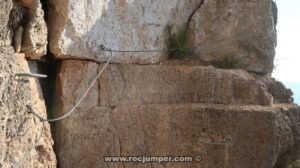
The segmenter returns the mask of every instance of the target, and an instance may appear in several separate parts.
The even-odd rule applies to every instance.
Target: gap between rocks
[[[48,32],[47,42],[48,40],[47,49],[47,53],[39,59],[34,59],[26,58],[29,65],[34,64],[36,68],[36,69],[33,73],[38,73],[47,75],[47,78],[41,79],[39,79],[40,86],[42,90],[43,98],[45,102],[46,110],[48,119],[49,118],[53,118],[54,116],[54,109],[53,111],[54,103],[54,97],[56,78],[59,68],[60,64],[62,60],[56,59],[52,53],[50,52],[49,45],[49,34]],[[47,25],[47,29],[49,30],[48,20],[49,6],[48,0],[40,0],[40,1],[42,5],[42,9],[44,12],[44,19]],[[55,132],[55,124],[50,123],[51,131],[51,136],[53,140],[55,140],[55,136],[54,138]],[[54,145],[53,149],[55,153],[56,156],[57,154],[55,146],[55,142]]]

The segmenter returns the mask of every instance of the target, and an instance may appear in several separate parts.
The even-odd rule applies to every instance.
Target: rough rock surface
[[[91,105],[92,102],[101,106],[115,106],[123,104],[133,105],[150,104],[164,104],[190,102],[212,103],[223,104],[237,104],[272,105],[272,97],[268,92],[265,86],[262,82],[257,81],[248,73],[242,70],[224,70],[206,67],[188,66],[171,66],[149,65],[145,66],[137,65],[130,65],[120,64],[118,65],[109,65],[99,80],[99,86],[90,94],[87,106]],[[103,67],[95,63],[87,61],[71,61],[63,61],[60,68],[60,72],[58,76],[57,85],[62,93],[58,97],[64,97],[67,95],[72,95],[76,97],[82,94],[90,82],[96,75],[98,68],[99,70]]]
[[[274,17],[277,13],[273,15],[272,0],[266,0],[241,1],[233,0],[220,1],[216,0],[206,0],[202,6],[193,16],[189,25],[188,32],[188,43],[192,45],[216,41],[225,40],[208,47],[202,47],[195,49],[195,56],[206,61],[213,61],[220,60],[226,56],[230,56],[234,57],[241,62],[245,70],[261,73],[271,73],[273,69],[273,61],[275,53],[276,39],[276,32],[275,28]]]
[[[273,68],[274,48],[276,44],[276,12],[271,0],[256,0],[246,1],[228,0],[224,1],[212,0],[170,0],[166,1],[140,0],[58,0],[49,0],[49,48],[57,59],[84,59],[82,60],[63,60],[57,68],[58,72],[55,87],[53,110],[53,117],[60,117],[74,107],[103,65],[95,62],[107,60],[111,53],[102,51],[102,46],[112,49],[131,50],[167,49],[167,27],[171,26],[174,34],[187,25],[187,44],[194,45],[201,43],[213,44],[193,50],[196,66],[183,66],[182,61],[175,67],[172,62],[162,65],[133,65],[158,63],[167,57],[165,52],[135,53],[114,53],[112,62],[121,64],[110,64],[83,101],[69,118],[54,124],[58,167],[67,168],[85,167],[162,168],[208,167],[219,168],[280,168],[291,164],[295,167],[300,156],[300,110],[298,106],[278,103],[292,103],[291,92],[280,83],[267,77]],[[40,120],[28,112],[30,105],[37,114],[47,116],[43,94],[38,80],[14,76],[18,72],[40,71],[36,63],[26,61],[23,54],[13,54],[7,26],[9,12],[12,7],[12,0],[3,0],[0,4],[0,57],[0,167],[14,167],[22,159],[39,138],[40,140],[22,163],[21,167],[28,168],[44,167],[53,168],[57,166],[49,124],[45,123],[43,132]],[[31,18],[25,29],[22,50],[28,58],[38,59],[47,52],[47,30],[40,0],[20,0],[23,6],[29,9]],[[115,163],[105,162],[103,156],[192,156],[199,155],[203,158],[201,162],[180,163]],[[199,66],[221,60],[226,55],[241,62],[243,70],[228,70]],[[216,43],[213,41],[221,39],[226,41]],[[226,39],[233,39],[229,43]],[[185,60],[188,65],[190,60]]]
[[[299,108],[293,105],[259,106],[249,106],[245,104],[270,105],[272,99],[263,83],[244,71],[230,70],[225,70],[203,67],[144,65],[121,65],[109,65],[98,81],[94,86],[84,101],[70,118],[56,124],[56,137],[59,167],[96,167],[100,165],[104,167],[205,167],[222,168],[226,167],[253,168],[272,168],[276,165],[286,165],[299,156],[299,122]],[[57,117],[67,113],[79,99],[102,67],[96,63],[88,61],[68,60],[61,63],[56,86],[56,95],[55,112]],[[169,163],[161,164],[112,163],[104,162],[103,157],[108,155],[117,156],[122,155],[126,156],[139,155],[174,155],[193,156],[197,154],[201,155],[204,160],[200,163]],[[217,145],[203,144],[200,142],[229,142],[225,145]]]
[[[14,167],[24,156],[31,148],[41,132],[42,125],[37,118],[27,112],[26,105],[31,105],[39,114],[46,116],[46,111],[45,107],[39,86],[38,81],[31,79],[20,77],[15,77],[14,73],[23,72],[29,72],[28,64],[25,60],[24,55],[15,55],[12,47],[10,46],[9,33],[7,26],[9,16],[9,12],[12,7],[12,3],[11,0],[5,0],[0,3],[0,53],[1,60],[0,63],[0,97],[1,95],[0,104],[0,167],[5,168]],[[53,142],[51,137],[49,124],[45,124],[45,128],[42,136],[38,144],[38,148],[34,149],[27,157],[22,164],[21,167],[26,167],[41,168],[48,167],[52,168],[56,167],[56,161],[52,146]]]
[[[90,1],[78,0],[50,0],[50,4],[53,6],[50,11],[50,48],[57,58],[68,58],[66,57],[97,60],[106,60],[110,53],[105,53],[101,52],[100,44],[112,49],[131,50],[165,49],[167,45],[166,40],[166,28],[168,24],[176,28],[185,25],[193,11],[196,9],[200,1],[198,0],[172,0],[164,1],[142,0],[118,0],[112,1],[94,0]],[[164,58],[166,53],[155,52],[153,53],[118,53],[113,60],[113,62],[128,63],[137,63],[144,64],[155,63]]]
[[[219,60],[224,56],[229,55],[235,57],[243,63],[243,68],[250,71],[261,73],[271,73],[273,68],[273,58],[275,53],[276,39],[276,34],[271,0],[251,1],[238,1],[234,0],[220,1],[213,0],[209,1],[205,0],[203,5],[199,6],[202,0],[184,1],[173,0],[169,1],[152,1],[148,0],[138,1],[119,0],[115,1],[106,1],[96,0],[92,1],[72,0],[65,0],[59,1],[50,0],[53,7],[50,13],[51,18],[50,23],[51,27],[50,34],[50,48],[57,58],[65,58],[70,57],[74,58],[89,59],[100,61],[107,60],[109,53],[105,52],[101,52],[101,45],[111,49],[130,50],[165,49],[167,46],[166,39],[167,37],[166,28],[169,24],[174,27],[173,32],[189,23],[188,31],[188,44],[193,45],[209,43],[219,40],[225,39],[234,39],[231,41],[227,41],[195,49],[195,56],[206,61],[214,61]],[[165,58],[165,53],[155,52],[153,53],[116,53],[113,62],[126,63],[138,63],[142,64],[155,63]]]
[[[264,83],[266,84],[268,91],[273,97],[273,99],[274,103],[278,104],[285,103],[287,104],[295,102],[294,101],[293,97],[293,92],[289,89],[284,86],[284,84],[279,81],[274,80],[276,79],[266,77],[268,78],[262,77],[264,78],[259,77],[258,80],[260,80]]]
[[[29,9],[30,15],[30,20],[29,22],[24,29],[23,39],[21,52],[25,53],[28,58],[34,59],[38,59],[43,56],[46,55],[48,42],[47,37],[48,32],[46,23],[44,19],[44,12],[42,9],[42,5],[40,1],[41,0],[22,0],[22,2],[23,6]]]
[[[233,106],[198,104],[164,104],[156,105],[124,106],[119,106],[114,109],[98,106],[87,108],[79,108],[71,118],[58,124],[56,128],[60,130],[56,135],[57,139],[57,153],[60,165],[58,166],[63,168],[74,167],[113,167],[117,168],[121,167],[140,168],[160,167],[171,168],[199,167],[231,168],[235,167],[244,168],[273,168],[278,159],[282,158],[289,150],[296,150],[296,146],[300,144],[294,139],[299,138],[299,130],[292,129],[299,120],[299,110],[297,106],[287,108],[296,110],[289,116],[281,112],[280,108],[263,107],[253,106]],[[192,156],[201,155],[203,160],[201,162],[183,163],[148,163],[144,164],[134,163],[114,163],[104,162],[104,156],[137,156],[144,156]],[[207,142],[226,143],[223,145],[217,145],[207,144]],[[60,114],[66,113],[61,111]],[[296,120],[292,121],[295,116]]]
[[[283,168],[300,168],[300,160],[297,161]]]

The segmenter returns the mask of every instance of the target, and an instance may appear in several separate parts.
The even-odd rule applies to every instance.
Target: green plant
[[[225,55],[220,58],[220,60],[213,62],[214,65],[219,68],[230,69],[234,69],[241,68],[242,66],[242,62],[234,56],[230,55]]]
[[[184,28],[180,28],[177,33],[173,34],[171,33],[172,27],[173,26],[167,26],[168,38],[168,44],[169,54],[169,58],[182,59],[184,59],[186,56],[190,51],[190,50],[186,45],[186,30],[184,26]]]

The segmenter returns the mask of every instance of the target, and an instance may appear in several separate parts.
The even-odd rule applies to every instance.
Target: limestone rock
[[[101,52],[100,44],[110,49],[127,50],[138,50],[161,49],[166,49],[167,45],[166,40],[166,29],[167,25],[173,26],[175,29],[181,27],[187,23],[188,19],[192,13],[197,7],[200,1],[198,0],[172,0],[164,1],[142,0],[117,0],[113,1],[95,0],[90,1],[80,0],[50,0],[50,4],[54,8],[50,10],[50,19],[49,23],[50,27],[50,50],[58,58],[67,58],[90,59],[98,61],[106,60],[110,53],[105,52]],[[152,53],[116,53],[112,62],[125,63],[136,63],[143,64],[156,63],[160,60],[166,57],[166,53],[156,52]]]
[[[37,148],[30,152],[30,153],[21,165],[25,167],[48,167],[52,168],[56,167],[56,159],[52,147],[53,143],[50,131],[50,127],[48,123],[46,123],[42,133],[41,129],[43,124],[34,116],[28,112],[27,105],[31,106],[36,112],[43,116],[47,116],[42,93],[38,80],[19,77],[14,77],[13,73],[24,72],[30,72],[26,60],[19,55],[8,55],[14,57],[13,60],[19,63],[8,63],[8,66],[12,66],[12,71],[2,78],[5,79],[1,86],[3,92],[1,94],[3,98],[1,101],[1,139],[0,146],[1,150],[0,159],[0,164],[3,168],[15,166],[22,160],[25,155],[32,147],[41,135],[41,140],[37,143]],[[12,54],[12,49],[10,49],[10,54]],[[3,76],[6,73],[2,73]]]
[[[291,165],[292,167],[293,168],[300,168],[300,160],[299,160],[295,162]]]
[[[47,41],[48,34],[47,27],[46,23],[44,19],[44,12],[40,0],[22,0],[22,5],[23,3],[24,7],[28,8],[30,13],[30,20],[28,24],[26,26],[24,30],[23,40],[22,47],[21,51],[26,54],[26,57],[33,59],[38,59],[43,56],[46,55],[47,49],[48,39]]]
[[[246,1],[228,0],[224,1],[212,0],[205,1],[201,8],[193,16],[189,25],[188,32],[188,41],[189,45],[212,43],[212,45],[196,48],[194,51],[195,56],[205,61],[212,62],[222,60],[223,57],[230,56],[240,61],[244,69],[254,72],[266,74],[271,73],[273,69],[273,59],[275,54],[276,36],[275,22],[277,13],[271,9],[273,9],[273,5],[271,0],[258,0]]]
[[[283,103],[288,104],[295,102],[292,96],[293,96],[293,92],[289,89],[284,86],[284,84],[279,81],[276,81],[275,79],[267,77],[268,78],[260,78],[261,81],[266,84],[268,91],[273,97],[274,99],[273,98],[274,103],[279,104]]]
[[[0,167],[5,168],[15,167],[16,165],[32,147],[32,146],[40,135],[42,126],[39,120],[31,114],[28,113],[27,105],[31,105],[33,109],[35,109],[37,113],[46,116],[46,111],[43,99],[42,93],[40,90],[38,81],[22,77],[16,77],[14,73],[29,72],[28,65],[23,55],[14,55],[13,49],[10,45],[9,32],[6,25],[8,24],[9,12],[12,7],[12,0],[3,0],[0,5],[0,34],[1,32],[0,41],[0,55],[1,59],[0,64],[0,142]],[[20,167],[25,167],[42,168],[47,167],[52,168],[56,167],[56,160],[52,146],[53,142],[50,133],[50,126],[46,122],[44,130],[37,148],[33,149],[31,153],[29,154]]]
[[[83,101],[69,118],[56,124],[56,129],[61,130],[55,133],[58,158],[61,167],[81,167],[85,166],[92,167],[161,167],[161,164],[114,163],[104,162],[104,156],[133,156],[140,155],[148,156],[165,155],[192,156],[199,155],[203,157],[203,162],[197,163],[163,163],[164,167],[201,167],[230,168],[234,167],[245,168],[272,168],[276,166],[286,165],[299,157],[300,136],[299,120],[299,107],[291,105],[272,105],[272,99],[263,80],[259,80],[248,72],[241,70],[223,70],[210,67],[184,66],[138,65],[110,64]],[[67,60],[61,63],[57,78],[54,109],[56,117],[66,114],[76,104],[96,75],[104,65],[89,61]],[[210,144],[209,142],[221,142],[222,145]]]
[[[288,108],[294,105],[290,105],[289,107],[285,105],[284,106],[280,105],[282,106],[279,106],[279,109],[284,116],[282,116],[284,120],[288,121],[291,129],[294,135],[293,134],[292,141],[291,148],[287,149],[284,153],[281,153],[281,155],[277,160],[276,165],[273,167],[283,167],[291,163],[300,158],[300,140],[299,135],[300,137],[299,116],[299,105],[298,108]],[[296,168],[297,168],[297,161],[292,165]],[[296,113],[296,117],[295,115]]]
[[[219,60],[224,56],[230,55],[241,61],[243,68],[249,71],[266,74],[272,72],[273,66],[274,49],[276,45],[275,14],[271,0],[253,1],[238,1],[234,0],[222,1],[213,0],[204,2],[200,7],[201,0],[179,1],[175,0],[167,1],[152,1],[148,0],[136,1],[122,0],[112,1],[92,0],[94,1],[68,0],[57,1],[51,0],[50,2],[53,7],[50,13],[51,18],[50,23],[51,27],[50,44],[50,48],[57,58],[68,58],[89,59],[99,61],[105,61],[110,54],[109,52],[102,52],[101,47],[102,46],[112,49],[123,50],[134,50],[167,49],[166,39],[167,37],[166,28],[169,25],[175,27],[172,32],[189,25],[187,29],[188,45],[209,44],[217,40],[231,39],[227,41],[207,46],[195,48],[194,52],[195,56],[205,61],[214,61]],[[113,62],[122,63],[136,63],[143,64],[156,63],[166,58],[166,53],[155,52],[153,53],[115,53]]]
[[[119,106],[115,109],[99,106],[78,109],[72,117],[64,122],[60,122],[57,127],[60,131],[56,133],[57,149],[58,158],[61,167],[68,168],[86,167],[135,168],[142,168],[157,167],[174,168],[197,167],[232,168],[236,167],[243,168],[273,168],[277,160],[284,156],[286,152],[295,148],[294,136],[299,137],[291,128],[295,123],[291,122],[278,108],[250,106],[232,106],[200,104],[188,104],[161,104],[133,106]],[[130,163],[132,162],[120,163],[104,162],[104,156],[194,156],[199,155],[203,158],[201,162],[161,163]],[[296,109],[290,117],[294,117],[300,114],[298,107],[290,107],[287,109]],[[217,143],[223,143],[223,145],[213,145],[208,142]],[[63,110],[58,114],[65,114]],[[298,117],[296,122],[300,122]]]
[[[224,70],[206,67],[180,66],[171,66],[149,65],[145,66],[137,65],[128,65],[120,64],[118,65],[109,65],[100,78],[98,86],[96,85],[91,92],[86,105],[88,107],[98,104],[102,106],[115,106],[123,104],[131,105],[152,104],[165,104],[174,103],[193,102],[226,104],[261,105],[272,105],[272,98],[264,84],[258,81],[248,73],[242,70]],[[72,95],[78,97],[83,94],[84,90],[86,89],[102,66],[92,62],[84,61],[71,61],[63,61],[60,68],[56,87],[60,88],[58,97],[64,98],[67,95]],[[73,104],[77,98],[66,104]]]

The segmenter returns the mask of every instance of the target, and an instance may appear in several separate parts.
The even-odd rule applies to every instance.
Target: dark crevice
[[[51,59],[51,61],[48,61],[43,63],[39,63],[38,65],[38,69],[41,70],[42,74],[46,74],[47,76],[47,78],[45,79],[41,79],[41,84],[44,97],[45,101],[46,109],[47,107],[48,118],[52,118],[53,117],[52,110],[53,104],[53,100],[55,89],[55,84],[57,71],[61,60]]]
[[[186,25],[186,30],[188,30],[189,25],[193,17],[196,13],[204,4],[205,0],[201,0],[201,1],[197,7],[192,13],[189,17]]]
[[[40,0],[41,4],[42,4],[42,8],[44,12],[44,19],[46,23],[48,22],[48,18],[49,8],[49,4],[48,0]]]
[[[62,61],[54,58],[54,57],[51,53],[48,58],[49,60],[48,64],[47,65],[47,73],[48,77],[46,83],[44,86],[43,92],[47,94],[44,97],[47,111],[48,119],[52,119],[58,116],[56,111],[58,107],[56,106],[58,105],[56,101],[57,100],[55,97],[56,89],[56,85],[57,75]],[[56,123],[52,123],[49,123],[51,128],[51,135],[53,140],[56,141],[57,131],[56,127]],[[55,154],[57,155],[58,151],[57,153],[58,146],[57,148],[57,143],[54,143],[53,149]],[[57,160],[57,167],[59,164],[59,160]]]
[[[55,58],[53,54],[50,52],[49,41],[49,34],[48,32],[48,37],[47,54],[41,57],[40,60],[36,60],[44,63],[40,63],[38,69],[48,76],[47,79],[45,79],[41,80],[42,89],[46,105],[48,118],[52,118],[53,116],[52,112],[53,102],[53,98],[55,90],[55,84],[57,71],[61,61]],[[49,33],[49,28],[48,24],[49,14],[48,16],[49,10],[49,4],[48,0],[40,0],[40,1],[42,5],[42,9],[44,12],[44,19],[47,25],[48,31]]]
[[[42,8],[44,11],[44,19],[46,23],[48,31],[48,35],[47,39],[48,43],[47,48],[47,54],[42,58],[47,62],[44,65],[46,69],[46,73],[48,77],[47,80],[44,81],[43,86],[43,92],[47,111],[47,115],[48,119],[51,119],[56,117],[56,110],[57,102],[55,102],[56,84],[57,76],[62,60],[56,59],[53,53],[51,53],[49,43],[49,39],[50,41],[49,32],[50,27],[49,24],[49,13],[50,5],[48,1],[49,0],[40,0],[41,4],[42,4]],[[56,128],[56,123],[49,123],[51,128],[51,135],[53,140],[56,141],[56,137],[57,133]],[[56,156],[57,154],[57,148],[58,150],[57,143],[56,143],[54,143],[53,149]],[[59,161],[57,158],[57,167],[59,167]]]
[[[51,119],[55,117],[55,110],[56,105],[55,98],[56,82],[58,71],[59,71],[62,60],[56,59],[54,55],[51,53],[49,45],[49,33],[47,39],[48,37],[47,53],[39,59],[37,60],[29,60],[31,61],[35,61],[37,65],[37,73],[46,74],[48,78],[44,79],[40,79],[40,84],[42,91],[47,113],[47,119]],[[40,0],[40,1],[42,5],[42,9],[44,12],[44,19],[46,23],[48,31],[49,32],[49,8],[50,8],[48,0]],[[52,140],[55,140],[56,131],[55,126],[57,124],[51,123],[50,122]],[[56,154],[57,154],[57,150],[56,152],[57,147],[54,145],[53,149],[55,153]]]
[[[60,66],[61,60],[54,59],[54,58],[49,51],[46,56],[47,60],[48,61],[28,60],[30,66],[30,62],[33,63],[33,66],[36,66],[36,71],[31,72],[33,73],[46,74],[48,78],[43,79],[39,79],[39,81],[45,103],[47,115],[47,118],[54,118],[55,106],[54,98],[55,94],[55,90],[57,74]],[[56,131],[55,130],[55,124],[51,123],[49,123],[51,128],[51,138],[55,140]],[[55,153],[56,155],[57,153],[55,150],[55,145],[53,149]]]
[[[172,33],[172,26],[168,25],[166,29],[167,31],[167,37],[168,37],[166,41],[169,51],[168,50],[169,59],[187,60],[187,57],[191,58],[195,56],[191,48],[190,49],[188,45],[187,47],[187,40],[189,32],[189,29],[190,23],[192,19],[197,12],[204,4],[205,0],[199,0],[199,3],[189,16],[186,21],[185,25],[184,25],[178,29],[176,33]]]

